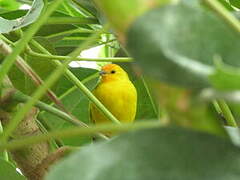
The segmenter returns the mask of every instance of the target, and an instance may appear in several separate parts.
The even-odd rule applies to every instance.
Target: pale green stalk
[[[94,125],[87,128],[81,127],[78,128],[76,127],[68,129],[51,132],[47,134],[42,134],[40,135],[27,137],[23,139],[19,140],[14,140],[7,143],[4,143],[0,145],[0,151],[4,150],[6,149],[11,150],[19,148],[33,144],[36,144],[45,141],[47,141],[53,138],[64,138],[81,135],[82,136],[86,136],[93,135],[100,132],[110,132],[108,131],[115,132],[124,132],[134,130],[146,129],[151,128],[157,128],[161,126],[160,122],[158,121],[146,121],[144,122],[140,122],[123,124],[119,125],[114,124]]]

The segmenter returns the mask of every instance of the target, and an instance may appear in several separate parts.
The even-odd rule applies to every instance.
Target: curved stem
[[[108,62],[133,62],[133,58],[120,57],[104,58],[88,58],[80,57],[76,57],[75,60],[78,61],[91,61]],[[32,56],[44,58],[48,59],[61,60],[67,60],[71,58],[72,57],[66,56],[51,55],[38,53],[31,51],[29,51],[28,54]]]

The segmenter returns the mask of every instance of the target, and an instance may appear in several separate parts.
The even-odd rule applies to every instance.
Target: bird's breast
[[[112,114],[119,120],[123,122],[130,122],[134,120],[136,112],[137,99],[137,95],[136,90],[132,83],[129,81],[121,81],[117,82],[112,82],[104,83],[99,85],[94,92],[95,96],[103,103],[105,107],[109,109]]]

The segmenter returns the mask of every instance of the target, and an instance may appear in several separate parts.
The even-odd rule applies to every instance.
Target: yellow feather
[[[103,104],[120,122],[125,123],[129,123],[134,121],[136,113],[137,101],[137,93],[135,87],[129,79],[127,73],[119,66],[115,64],[109,64],[102,67],[101,75],[102,77],[100,82],[93,92],[93,93]],[[92,122],[97,124],[106,123],[112,122],[109,120],[91,103],[90,106],[91,118]]]

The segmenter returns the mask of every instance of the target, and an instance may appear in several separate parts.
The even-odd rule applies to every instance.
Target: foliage
[[[212,0],[135,0],[127,2],[120,0],[111,1],[107,0],[52,0],[20,0],[0,1],[0,82],[1,86],[0,109],[0,119],[4,130],[0,129],[0,157],[0,179],[14,179],[37,178],[42,179],[45,174],[48,180],[63,179],[219,179],[239,179],[239,132],[237,127],[239,123],[239,55],[240,22],[235,16],[239,5],[238,1]],[[138,92],[138,100],[136,120],[133,124],[114,124],[116,119],[91,92],[99,82],[98,70],[80,67],[74,68],[69,66],[70,61],[96,61],[98,65],[111,62],[120,64],[128,73]],[[107,118],[111,120],[111,125],[94,126],[89,118],[89,101],[96,105]],[[78,57],[83,51],[101,45],[101,56],[94,58]],[[23,177],[15,169],[30,165],[34,165],[34,178],[25,172]],[[45,172],[54,162],[64,156],[61,146],[70,148],[72,154]],[[106,130],[121,133],[110,139],[103,135]],[[47,159],[40,162],[38,158],[42,152]],[[21,9],[23,4],[31,5],[31,9]],[[34,121],[34,128],[29,125]],[[35,134],[39,129],[41,134]],[[23,160],[19,161],[19,154]]]

